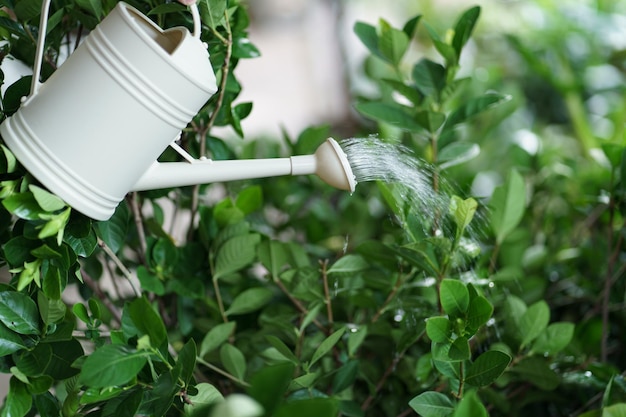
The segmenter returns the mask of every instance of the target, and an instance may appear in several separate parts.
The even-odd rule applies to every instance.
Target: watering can
[[[0,133],[4,141],[18,159],[41,183],[75,209],[97,220],[108,220],[128,192],[208,183],[286,175],[316,174],[327,183],[337,188],[353,191],[356,183],[346,155],[334,139],[330,138],[320,146],[314,154],[270,159],[219,161],[195,159],[174,142],[196,113],[218,89],[206,46],[200,39],[201,25],[197,5],[190,6],[194,27],[193,33],[183,26],[163,30],[135,8],[121,1],[55,72],[43,83],[39,83],[50,0],[44,0],[42,10],[31,92],[18,111],[0,125]],[[156,162],[159,156],[167,146],[171,146],[184,157],[184,162]]]

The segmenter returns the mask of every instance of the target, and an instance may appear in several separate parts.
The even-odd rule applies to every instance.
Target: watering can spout
[[[155,162],[131,189],[137,191],[230,181],[290,175],[306,175],[315,174],[328,184],[339,189],[354,192],[356,181],[346,155],[334,139],[329,138],[319,147],[313,155],[294,156],[287,158],[217,161],[207,159],[193,160],[186,162]]]

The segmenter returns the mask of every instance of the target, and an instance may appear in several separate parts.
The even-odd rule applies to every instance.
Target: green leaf
[[[441,393],[432,391],[427,391],[415,397],[409,402],[409,406],[422,417],[446,417],[450,415],[454,412],[454,406],[452,402],[448,397]]]
[[[380,81],[386,84],[398,93],[403,96],[413,104],[418,105],[422,102],[423,96],[418,89],[414,86],[405,84],[404,82],[392,79],[383,78]],[[423,119],[422,121],[420,117],[420,112],[416,116],[416,122],[426,129],[426,127],[422,125]],[[428,128],[431,128],[431,123],[436,125],[437,120],[427,120]]]
[[[95,222],[99,236],[114,253],[116,253],[123,247],[128,234],[130,215],[128,207],[124,204],[119,204],[113,215],[109,220],[102,222]]]
[[[438,157],[439,166],[441,169],[445,169],[462,164],[476,157],[480,154],[480,147],[478,144],[466,142],[453,142],[446,146],[439,152]]]
[[[225,369],[231,374],[242,381],[245,376],[247,366],[245,358],[242,352],[237,348],[233,345],[229,344],[224,344],[220,349],[220,359]]]
[[[332,386],[332,390],[335,394],[339,394],[339,393],[353,385],[357,377],[359,370],[359,364],[360,364],[358,360],[351,360],[344,365],[338,369],[333,380]]]
[[[250,288],[238,294],[230,306],[225,312],[227,316],[246,314],[260,309],[269,303],[273,297],[273,292],[269,289],[265,287],[257,287],[255,288]]]
[[[39,315],[37,307],[34,301],[25,294],[12,291],[4,291],[0,293],[0,319],[9,329],[21,334],[30,335],[34,334],[36,335],[40,334],[39,325]]]
[[[23,339],[16,333],[12,331],[3,324],[0,323],[0,357],[6,356],[26,348]]]
[[[343,256],[336,261],[327,271],[328,275],[335,274],[354,274],[369,268],[369,266],[367,262],[362,256],[358,255],[349,254]]]
[[[247,393],[263,407],[266,416],[274,415],[274,411],[282,402],[294,374],[294,365],[290,363],[284,363],[276,365],[268,366],[263,367],[251,377],[249,387]]]
[[[443,124],[445,122],[446,118],[445,114],[438,112],[428,110],[424,110],[417,113],[415,119],[424,129],[432,133],[436,132]],[[440,162],[442,158],[441,153],[437,156]]]
[[[537,338],[542,333],[545,331],[548,325],[550,317],[550,310],[548,305],[545,301],[540,300],[527,308],[526,312],[521,316],[519,323],[519,333],[521,337],[521,347],[525,347]]]
[[[501,244],[508,235],[515,229],[522,219],[524,213],[526,202],[526,189],[524,179],[516,170],[512,170],[505,184],[497,188],[493,193],[490,204],[491,208],[491,225],[496,237],[496,243]]]
[[[283,404],[276,412],[275,417],[292,417],[296,416],[303,417],[338,416],[338,406],[337,401],[333,398],[306,398],[308,399],[294,400]]]
[[[443,343],[447,342],[450,338],[453,330],[450,321],[447,317],[439,316],[441,317],[431,317],[426,320],[426,332],[431,341],[438,343]]]
[[[421,132],[423,129],[414,119],[409,112],[410,110],[397,104],[390,104],[379,102],[362,102],[356,104],[355,107],[359,112],[365,116],[377,121],[386,123],[397,128],[413,132]]]
[[[454,29],[454,36],[452,41],[452,45],[458,57],[460,57],[463,48],[471,36],[472,32],[479,17],[481,8],[478,5],[469,9],[461,16]]]
[[[375,27],[369,24],[362,22],[358,22],[354,25],[353,30],[354,32],[366,48],[374,55],[382,59],[385,59],[378,47],[379,43],[379,39],[377,31]]]
[[[0,417],[22,417],[27,415],[32,406],[32,396],[25,384],[13,376],[9,382],[9,389],[5,399],[5,401],[0,413]]]
[[[387,22],[385,20],[381,19],[379,24],[381,29],[378,41],[378,49],[385,60],[395,66],[399,64],[407,50],[409,43],[409,38],[405,32],[394,28]]]
[[[145,297],[142,297],[135,300],[128,304],[126,310],[130,318],[141,335],[147,335],[149,336],[152,347],[161,348],[167,341],[167,332],[161,317],[153,308]]]
[[[467,337],[458,337],[452,343],[448,352],[448,356],[451,360],[456,361],[463,361],[471,359],[471,351]]]
[[[478,204],[473,198],[469,198],[464,200],[457,196],[452,196],[450,204],[450,213],[452,214],[459,231],[462,233],[465,228],[469,225],[472,220],[477,209]]]
[[[443,90],[446,84],[446,69],[442,65],[425,58],[423,58],[415,65],[412,72],[413,80],[416,86],[424,95],[433,97],[436,102],[439,102]]]
[[[223,0],[203,0],[198,3],[203,23],[207,25],[212,29],[215,29],[225,21],[225,13],[227,8],[228,2]]]
[[[485,352],[479,356],[467,370],[465,377],[465,383],[478,387],[482,387],[490,384],[496,380],[504,371],[511,361],[511,357],[507,354],[503,352],[495,350]]]
[[[82,366],[79,378],[80,383],[92,388],[99,388],[119,386],[125,385],[132,380],[136,376],[146,363],[149,353],[145,351],[137,351],[122,345],[106,345],[99,348],[86,358]]]
[[[199,356],[203,357],[217,348],[227,341],[230,336],[234,331],[236,326],[236,322],[228,322],[219,324],[213,327],[204,337],[200,347],[200,352]]]
[[[290,255],[288,246],[282,242],[274,240],[265,240],[258,245],[258,257],[263,266],[268,270],[273,280],[277,280],[284,267],[290,262]]]
[[[88,11],[94,16],[99,19],[101,19],[103,15],[102,2],[95,0],[75,0],[77,5],[83,9]]]
[[[494,92],[490,92],[481,96],[473,98],[469,100],[450,113],[444,127],[444,131],[452,128],[458,124],[462,123],[475,116],[491,108],[510,100],[510,96]]]
[[[247,234],[245,235],[235,236],[227,240],[221,247],[216,254],[215,269],[213,277],[216,280],[241,269],[255,260],[256,256],[256,248],[260,241],[260,235],[256,234]]]
[[[91,404],[108,400],[116,397],[125,391],[121,388],[115,387],[108,387],[106,388],[90,388],[86,390],[80,398],[80,404]]]
[[[42,209],[49,212],[53,212],[62,209],[66,207],[64,201],[55,195],[37,186],[33,185],[29,185],[29,189],[32,193],[36,201]]]
[[[261,208],[263,203],[263,199],[262,188],[259,186],[252,186],[244,189],[245,190],[240,191],[236,198],[235,205],[238,208],[245,214],[249,214]]]
[[[152,8],[147,14],[149,16],[160,15],[177,12],[186,12],[186,7],[182,4],[177,2],[177,3],[160,4]]]
[[[2,202],[3,206],[11,213],[19,218],[27,220],[38,220],[43,211],[39,206],[32,193],[28,192],[20,193],[13,194],[6,198]]]
[[[408,20],[403,27],[403,31],[407,36],[410,40],[414,35],[416,31],[418,24],[422,17],[422,15],[418,15]]]
[[[453,417],[488,417],[488,413],[485,407],[477,396],[476,391],[472,390],[473,391],[466,392],[463,397],[459,402],[456,407]]]
[[[494,309],[493,305],[483,296],[479,295],[470,299],[470,302],[467,314],[466,325],[466,330],[472,334],[476,333],[480,327],[487,323],[493,313]]]
[[[546,391],[550,391],[555,389],[559,386],[561,379],[555,371],[551,369],[547,359],[536,356],[530,356],[523,359],[510,369],[510,372],[518,376],[523,380],[531,383],[541,389]]]
[[[626,417],[626,403],[617,403],[619,404],[614,404],[603,408],[602,411],[602,416],[600,417]]]
[[[558,322],[549,325],[539,336],[535,341],[530,352],[538,353],[544,355],[554,355],[558,353],[568,346],[572,339],[574,334],[575,326],[573,323],[562,322]]]
[[[330,335],[323,341],[322,341],[313,354],[310,362],[309,363],[309,368],[329,352],[337,343],[341,338],[345,331],[345,327],[344,326]]]
[[[157,276],[153,274],[144,266],[140,265],[137,269],[136,273],[142,289],[160,296],[165,294],[165,288],[163,283]]]
[[[197,393],[189,396],[190,403],[185,403],[184,408],[186,416],[196,416],[198,411],[202,411],[208,407],[224,400],[224,398],[217,388],[211,384],[202,382],[195,386]]]
[[[260,57],[261,54],[257,47],[246,37],[242,36],[238,36],[233,39],[233,58],[247,59]],[[240,114],[244,114],[249,113],[248,109],[244,109],[239,105],[232,108],[231,116],[236,120],[236,124],[239,124],[240,118]],[[251,110],[251,103],[244,105]],[[243,137],[243,132],[237,128],[239,134]]]
[[[286,359],[296,365],[299,365],[299,360],[291,350],[281,340],[274,336],[269,335],[265,337],[271,345]]]
[[[440,298],[442,307],[447,314],[452,318],[463,316],[467,311],[470,299],[467,287],[460,281],[452,279],[445,279],[441,281],[440,292]]]
[[[41,317],[43,322],[46,326],[57,323],[63,320],[65,317],[67,309],[65,302],[59,298],[60,299],[51,299],[46,296],[43,292],[38,292],[38,306]]]
[[[357,351],[364,341],[368,334],[368,328],[366,325],[362,325],[357,329],[351,330],[348,336],[347,347],[348,345],[348,356],[353,357]]]

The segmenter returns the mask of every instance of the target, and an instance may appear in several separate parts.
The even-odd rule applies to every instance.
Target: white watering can
[[[39,83],[50,0],[43,1],[31,94],[23,102],[19,110],[0,125],[1,137],[17,158],[41,183],[75,209],[97,220],[107,220],[128,192],[152,189],[274,176],[316,174],[333,187],[353,191],[356,183],[347,156],[331,137],[312,155],[253,160],[218,161],[194,159],[174,142],[196,113],[218,89],[206,45],[200,41],[200,19],[196,4],[190,6],[194,24],[193,35],[184,26],[163,30],[134,8],[122,2],[100,23],[52,76],[43,84]],[[168,144],[177,150],[187,162],[155,162]]]

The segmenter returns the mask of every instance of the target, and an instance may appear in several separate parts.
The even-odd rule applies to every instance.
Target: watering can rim
[[[159,26],[138,9],[122,0],[117,3],[111,12],[117,10],[128,27],[155,53],[166,63],[171,66],[180,74],[199,88],[212,95],[217,91],[217,87],[206,44],[200,40],[201,24],[197,3],[188,6],[191,12],[194,28],[192,33],[185,26],[180,26],[164,29]],[[47,33],[47,24],[51,0],[43,0],[41,8],[39,31],[36,47],[32,81],[29,97],[34,96],[43,83],[40,81],[45,47],[45,41]],[[203,71],[190,64],[182,65],[182,59],[176,59],[176,53],[180,51],[186,42],[196,42],[193,53],[203,53],[210,71]],[[167,32],[178,31],[182,33],[181,39],[173,50],[169,53],[142,29],[138,20],[144,23],[160,34],[167,34]],[[195,74],[190,73],[194,70]]]

